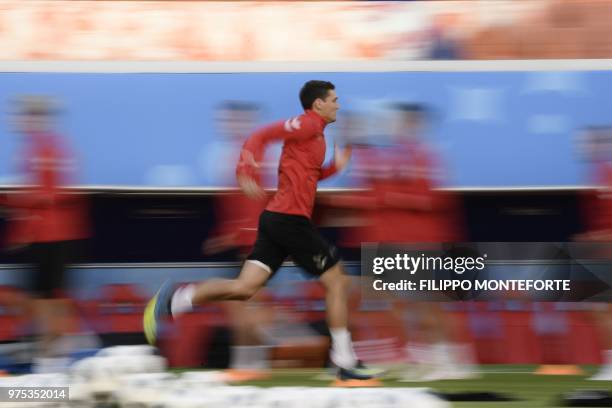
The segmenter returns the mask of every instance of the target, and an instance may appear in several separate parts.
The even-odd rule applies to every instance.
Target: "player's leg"
[[[234,279],[214,279],[181,288],[185,295],[185,299],[189,299],[192,304],[201,304],[209,301],[222,300],[248,300],[260,289],[281,265],[286,256],[283,250],[269,238],[270,223],[264,212],[260,218],[258,229],[258,235],[253,250],[244,263],[238,278]],[[180,293],[177,293],[176,305],[172,305],[173,312],[180,312],[182,308],[190,306],[180,299]]]
[[[191,284],[177,288],[169,281],[165,282],[148,304],[145,310],[143,323],[146,337],[150,344],[155,344],[157,340],[157,329],[159,321],[166,317],[175,317],[180,314],[191,311],[194,305],[205,303],[209,301],[226,300],[248,300],[263,286],[271,276],[271,272],[257,263],[247,260],[243,267],[237,279],[213,279],[195,284]]]
[[[339,367],[339,376],[343,379],[369,379],[382,374],[381,370],[367,368],[357,359],[348,328],[348,302],[350,286],[350,278],[346,275],[338,254],[337,249],[326,241],[309,221],[305,219],[295,221],[289,231],[284,231],[286,250],[302,268],[314,276],[318,276],[326,291],[326,313],[332,341],[332,348],[330,354],[332,362]]]
[[[603,305],[598,305],[597,309],[592,312],[594,321],[597,322],[602,336],[601,343],[604,346],[602,350],[602,358],[603,362],[598,372],[593,376],[587,379],[592,380],[612,381],[612,305],[608,304]]]
[[[259,226],[257,239],[253,250],[244,264],[239,275],[236,279],[214,279],[177,288],[169,281],[165,282],[148,304],[145,310],[143,321],[145,336],[150,344],[156,343],[157,339],[158,324],[161,319],[190,311],[194,305],[220,300],[248,300],[261,288],[281,265],[285,257],[284,251],[270,240],[267,233],[268,229],[266,218],[262,215]]]
[[[47,242],[43,243],[37,243],[32,245],[31,259],[33,260],[34,268],[34,290],[37,297],[34,301],[33,306],[37,326],[40,331],[40,345],[39,356],[44,357],[48,357],[52,355],[51,347],[54,341],[61,336],[61,309],[58,305],[57,295],[58,290],[63,289],[64,273],[63,266],[60,260],[58,244],[53,242]]]
[[[264,286],[271,274],[271,271],[252,261],[247,260],[243,266],[239,276],[235,279],[213,279],[202,282],[193,287],[193,295],[190,300],[194,304],[202,304],[210,301],[225,300],[247,300],[254,296],[259,289]]]
[[[269,359],[270,343],[263,329],[270,324],[274,313],[272,309],[263,305],[262,301],[267,297],[261,290],[248,302],[223,302],[223,308],[228,317],[232,334],[232,344],[230,348],[230,360],[228,369],[224,375],[232,382],[238,382],[265,379],[270,377],[269,371],[270,365]],[[252,246],[240,246],[238,258],[242,260],[247,259]]]
[[[38,297],[33,301],[32,306],[37,325],[40,332],[37,352],[33,362],[33,371],[38,372],[51,372],[62,371],[66,369],[66,358],[69,350],[64,348],[62,338],[74,333],[75,328],[76,312],[65,290],[65,278],[67,263],[70,259],[70,243],[65,241],[39,243],[36,245],[34,258],[36,267],[35,276],[35,290]]]
[[[354,352],[348,328],[348,299],[350,287],[350,280],[345,274],[340,261],[326,271],[321,275],[320,280],[325,289],[326,309],[327,320],[332,340],[332,347],[330,355],[332,362],[340,367],[347,368],[351,368],[357,366],[357,358]]]

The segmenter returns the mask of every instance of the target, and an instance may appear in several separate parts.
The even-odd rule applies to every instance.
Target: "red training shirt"
[[[337,170],[334,164],[322,168],[325,157],[326,146],[323,132],[326,125],[325,120],[318,114],[311,110],[307,110],[303,115],[287,120],[274,123],[258,130],[245,141],[236,171],[237,176],[247,176],[259,181],[257,169],[263,158],[264,151],[267,145],[274,141],[284,140],[278,171],[278,188],[276,193],[267,205],[266,210],[280,213],[305,216],[311,218],[318,181],[335,174]]]
[[[7,205],[19,211],[19,216],[14,219],[9,227],[8,240],[9,245],[26,244],[36,242],[47,242],[82,239],[87,237],[89,230],[86,201],[84,197],[74,192],[68,192],[65,188],[70,181],[70,169],[73,156],[59,135],[51,133],[38,133],[28,136],[28,148],[24,157],[24,168],[29,186],[16,193],[12,194],[6,201]]]

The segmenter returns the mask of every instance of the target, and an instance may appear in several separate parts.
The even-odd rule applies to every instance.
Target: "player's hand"
[[[349,144],[345,148],[341,148],[336,144],[334,147],[334,162],[336,167],[339,171],[343,169],[347,166],[349,161],[352,154],[352,148]]]
[[[238,182],[241,189],[247,197],[257,200],[261,200],[265,198],[266,194],[264,190],[257,183],[253,178],[246,176],[238,176]]]
[[[202,250],[203,254],[208,255],[213,255],[233,248],[236,237],[237,234],[227,234],[220,236],[210,238],[204,241],[202,245]]]
[[[574,240],[577,241],[606,242],[612,242],[612,231],[607,229],[602,230],[592,231],[574,235]]]

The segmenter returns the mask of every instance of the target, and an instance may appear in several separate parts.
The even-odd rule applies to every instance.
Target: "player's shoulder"
[[[285,130],[289,132],[298,131],[317,131],[317,122],[309,115],[303,112],[302,114],[295,116],[289,118],[285,120],[284,125]]]

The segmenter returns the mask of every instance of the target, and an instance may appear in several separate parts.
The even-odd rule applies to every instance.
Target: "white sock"
[[[250,346],[231,346],[230,368],[237,369],[242,369],[249,368],[250,364]]]
[[[439,367],[452,365],[454,362],[447,343],[444,342],[432,343],[430,347],[431,355],[430,353],[431,359],[430,363],[434,365]]]
[[[231,351],[231,357],[230,368],[239,369],[265,369],[269,366],[267,358],[267,347],[256,345],[250,345],[248,346],[232,346]]]
[[[269,348],[266,346],[259,345],[261,346],[254,346],[252,350],[252,359],[251,364],[254,369],[265,370],[270,368],[269,359],[268,352],[269,354]]]
[[[421,343],[414,342],[412,343],[407,343],[405,346],[405,353],[407,357],[408,362],[414,364],[422,366],[423,365],[429,364],[430,360],[429,354],[430,356],[429,346],[425,344]]]
[[[178,288],[173,295],[171,301],[171,314],[174,316],[187,312],[193,311],[192,299],[194,295],[195,291],[195,285],[190,284],[185,286]]]
[[[330,356],[333,363],[339,367],[344,368],[352,368],[356,366],[357,362],[357,358],[353,348],[350,334],[346,328],[337,328],[335,329],[330,329],[332,341],[332,348]]]

